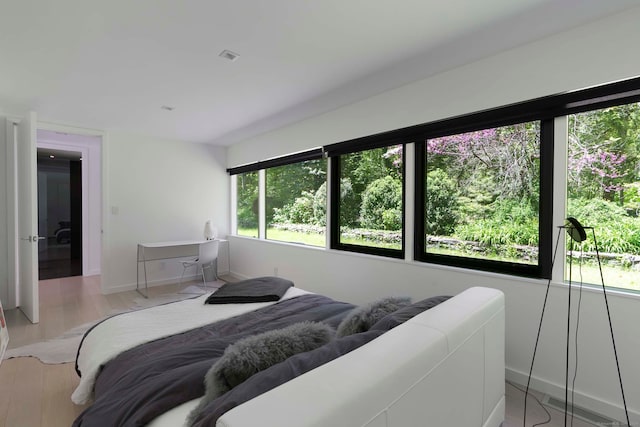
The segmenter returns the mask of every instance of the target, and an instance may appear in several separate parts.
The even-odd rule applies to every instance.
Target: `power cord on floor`
[[[582,261],[579,264],[579,273],[580,277],[579,290],[579,297],[576,317],[576,321],[574,337],[575,347],[574,351],[575,355],[574,372],[572,381],[571,394],[571,421],[570,426],[573,427],[574,415],[575,387],[576,380],[578,371],[578,340],[580,320],[581,305],[582,299],[583,284],[582,265]],[[582,260],[583,256],[583,250],[581,247],[580,259]]]
[[[530,427],[536,427],[544,425],[550,423],[552,418],[550,413],[547,409],[542,403],[535,395],[529,394],[527,395],[534,398],[534,399],[546,414],[548,418],[544,421],[536,424],[534,424]],[[526,391],[515,384],[507,380],[506,383],[507,384],[524,394],[525,392]]]

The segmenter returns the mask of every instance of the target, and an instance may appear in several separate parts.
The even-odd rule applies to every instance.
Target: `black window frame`
[[[329,200],[330,217],[328,223],[330,240],[329,245],[331,249],[374,255],[399,259],[405,259],[406,223],[405,219],[406,211],[406,144],[411,143],[406,138],[395,135],[391,138],[387,133],[383,133],[331,145],[323,148],[331,159],[329,184],[331,189]],[[342,172],[340,156],[380,148],[390,147],[402,144],[402,208],[401,245],[400,249],[384,248],[372,246],[348,244],[340,241],[341,234],[339,221],[340,217],[340,184]]]
[[[268,214],[269,204],[268,195],[269,177],[268,173],[270,169],[285,166],[304,163],[304,162],[317,160],[321,161],[325,160],[325,183],[327,179],[327,167],[328,163],[321,149],[310,152],[306,152],[301,155],[293,155],[271,160],[266,168],[264,165],[268,162],[262,162],[265,175],[265,221],[264,240],[269,241],[306,245],[312,247],[325,247],[325,245],[313,245],[300,242],[281,240],[270,238],[268,233],[269,227]]]
[[[229,176],[243,174],[249,172],[257,172],[259,177],[259,171],[264,169],[265,170],[272,167],[282,166],[294,163],[304,162],[302,161],[321,159],[324,157],[324,153],[323,148],[320,147],[291,154],[246,164],[225,169]],[[258,236],[254,238],[260,239],[260,224],[261,220],[260,215],[260,205],[258,202]],[[258,178],[258,201],[260,198],[260,181]],[[265,239],[266,241],[266,228],[264,231]],[[265,217],[265,227],[267,226]],[[266,190],[266,182],[265,184],[265,192]],[[237,234],[237,229],[235,231]]]
[[[521,120],[522,116],[510,120],[504,116],[505,111],[501,110],[492,121],[493,112],[482,113],[482,115],[457,118],[450,121],[450,125],[439,123],[432,132],[425,131],[423,140],[415,145],[415,188],[414,259],[423,262],[520,276],[542,278],[551,277],[552,262],[551,257],[552,235],[553,195],[552,191],[553,183],[554,120],[549,118],[541,120]],[[439,254],[427,252],[425,237],[425,222],[426,214],[424,201],[426,194],[426,146],[427,140],[440,137],[535,121],[540,122],[540,177],[538,227],[538,265],[460,256]],[[442,129],[457,129],[454,133],[443,132]],[[483,120],[473,120],[479,118]]]
[[[550,279],[552,266],[553,212],[554,118],[640,101],[640,76],[594,87],[552,95],[481,111],[389,131],[332,144],[316,149],[227,169],[230,175],[313,159],[324,155],[331,158],[328,174],[330,193],[327,210],[330,214],[327,223],[330,248],[340,250],[397,258],[405,258],[406,223],[406,152],[407,144],[415,143],[414,195],[414,237],[413,258],[417,261],[530,277]],[[540,121],[540,193],[538,266],[436,254],[426,255],[424,233],[424,207],[426,162],[425,143],[430,139],[491,128],[511,125],[532,121]],[[339,221],[340,155],[394,145],[403,145],[402,246],[400,250],[381,248],[340,243]]]

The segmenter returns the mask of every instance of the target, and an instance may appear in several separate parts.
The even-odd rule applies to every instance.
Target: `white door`
[[[19,262],[19,307],[32,323],[39,323],[38,256],[37,191],[36,130],[36,113],[31,112],[19,122],[17,133],[17,168],[18,212]]]

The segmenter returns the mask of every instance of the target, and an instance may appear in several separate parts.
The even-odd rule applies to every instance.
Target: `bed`
[[[231,348],[255,338],[302,324],[320,324],[339,330],[357,312],[366,309],[290,286],[275,301],[205,304],[208,295],[112,317],[95,326],[84,337],[78,351],[76,369],[81,379],[71,398],[76,404],[93,402],[75,421],[74,426],[133,426],[172,427],[184,425],[230,427],[312,427],[340,426],[395,427],[420,426],[499,427],[504,419],[504,296],[499,290],[474,286],[452,297],[437,297],[414,302],[389,313],[363,329],[316,344],[314,350],[301,352],[261,370],[207,403],[208,389],[204,379],[228,354]],[[258,278],[261,284],[274,278]],[[419,308],[426,303],[429,309]]]

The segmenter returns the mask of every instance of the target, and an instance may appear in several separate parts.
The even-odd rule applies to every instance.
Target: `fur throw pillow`
[[[335,331],[326,324],[318,322],[300,322],[281,329],[269,331],[241,339],[226,348],[223,354],[211,367],[205,376],[205,394],[198,406],[189,415],[188,425],[192,425],[197,416],[209,403],[241,383],[253,375],[283,361],[296,354],[310,351],[320,347],[329,342],[333,338]]]
[[[364,306],[356,307],[350,312],[346,316],[339,325],[336,332],[336,337],[342,337],[367,331],[374,324],[387,315],[412,303],[410,297],[387,297],[372,302]]]

